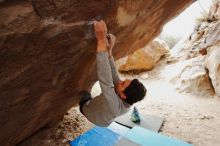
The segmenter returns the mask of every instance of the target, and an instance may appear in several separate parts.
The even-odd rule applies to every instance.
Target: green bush
[[[159,38],[165,41],[169,47],[171,50],[181,38],[180,37],[176,37],[169,35],[166,36],[162,35],[164,36],[159,36]]]

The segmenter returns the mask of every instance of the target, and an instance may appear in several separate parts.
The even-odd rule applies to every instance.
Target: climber
[[[94,29],[97,40],[97,51],[96,55],[97,69],[97,76],[101,86],[102,94],[94,98],[91,98],[91,94],[87,91],[83,91],[81,94],[81,99],[79,104],[81,113],[85,116],[88,120],[96,125],[104,127],[109,125],[116,117],[121,115],[127,112],[131,106],[133,104],[143,99],[146,93],[146,89],[143,84],[136,79],[131,80],[127,79],[123,81],[119,79],[112,54],[112,48],[114,47],[116,38],[113,34],[109,34],[109,41],[107,38],[107,29],[106,25],[104,21],[94,21]]]

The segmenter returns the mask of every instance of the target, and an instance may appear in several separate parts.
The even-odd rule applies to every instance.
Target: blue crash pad
[[[192,145],[173,138],[168,137],[157,133],[140,127],[136,126],[130,130],[125,136],[128,139],[141,145],[142,146],[192,146]]]
[[[126,135],[128,132],[128,131],[132,130],[131,129],[121,125],[115,122],[113,122],[108,126],[108,130],[109,129],[114,132],[122,136]]]
[[[96,126],[95,127],[88,131],[82,135],[81,135],[74,140],[75,141],[70,142],[70,145],[73,146],[114,146],[121,137],[120,135],[110,130],[111,129]]]

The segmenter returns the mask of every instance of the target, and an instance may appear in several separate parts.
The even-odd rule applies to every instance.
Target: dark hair
[[[124,91],[124,92],[127,98],[125,100],[127,103],[131,105],[137,102],[142,100],[143,99],[145,95],[147,90],[146,89],[143,84],[136,79],[133,79],[128,87],[127,86],[125,90]]]

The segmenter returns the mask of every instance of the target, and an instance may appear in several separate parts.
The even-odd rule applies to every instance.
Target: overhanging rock
[[[60,118],[68,109],[76,104],[79,98],[78,94],[81,89],[89,89],[96,79],[95,74],[95,39],[92,33],[91,27],[87,22],[94,19],[102,19],[106,21],[110,32],[117,36],[117,43],[113,53],[118,58],[124,56],[127,51],[131,52],[142,47],[156,36],[160,31],[165,22],[181,12],[184,8],[192,2],[191,0],[152,0],[132,1],[134,0],[118,1],[114,0],[84,1],[71,0],[67,1],[59,0],[24,0],[14,1],[4,0],[0,2],[0,101],[0,141],[1,145],[14,145],[32,134],[41,128],[54,122]]]

